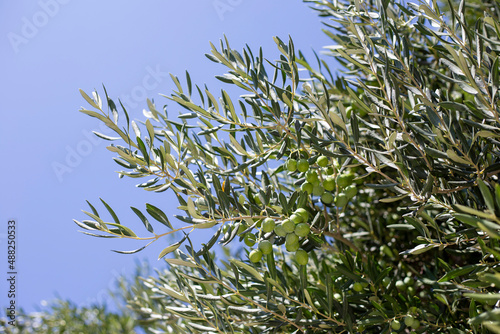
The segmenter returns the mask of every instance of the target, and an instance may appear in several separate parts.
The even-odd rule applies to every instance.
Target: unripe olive
[[[326,174],[329,175],[333,175],[335,171],[336,170],[332,167],[328,167],[326,170]]]
[[[396,319],[391,322],[391,328],[395,330],[399,330],[401,328],[401,324],[399,320]]]
[[[363,287],[361,283],[359,282],[355,282],[353,285],[353,290],[357,292],[359,292],[363,291]]]
[[[289,219],[287,219],[283,221],[282,225],[286,233],[290,233],[294,232],[295,228],[295,223]]]
[[[314,196],[321,196],[325,191],[325,189],[320,185],[316,186],[313,187],[313,192],[312,192]]]
[[[272,251],[272,244],[271,242],[267,240],[260,241],[258,247],[261,252],[266,255],[271,253]]]
[[[333,202],[334,198],[332,194],[328,192],[325,192],[321,197],[321,201],[325,204],[331,204]]]
[[[337,177],[337,183],[340,188],[344,188],[352,184],[353,178],[354,180],[354,175],[350,173],[343,173]]]
[[[301,223],[303,221],[303,217],[301,215],[293,213],[290,217],[290,220],[294,222],[296,224]]]
[[[335,178],[332,176],[330,176],[323,180],[323,188],[327,191],[333,191],[335,188]]]
[[[274,231],[277,236],[283,237],[287,235],[287,233],[282,224],[280,224],[275,226]]]
[[[299,215],[302,216],[303,220],[304,221],[308,221],[309,217],[309,214],[306,209],[302,208],[297,208],[299,209],[296,209],[294,213]]]
[[[266,233],[272,232],[274,230],[275,226],[276,225],[274,220],[271,218],[267,218],[263,221],[262,226],[262,231]]]
[[[253,197],[255,202],[256,202],[257,205],[261,205],[262,203],[261,198],[260,200],[259,194],[255,194]]]
[[[309,233],[310,232],[310,228],[309,224],[305,223],[300,223],[295,226],[295,228],[294,232],[297,236],[302,237],[306,237]]]
[[[286,167],[289,172],[293,172],[297,170],[297,160],[293,159],[289,159],[286,164]]]
[[[285,241],[285,246],[288,251],[294,251],[298,249],[300,245],[299,244],[299,238],[296,234],[292,233],[288,234],[287,235]]]
[[[415,319],[412,325],[411,326],[412,328],[417,329],[419,328],[421,324],[419,320]]]
[[[311,194],[312,193],[314,188],[313,184],[308,182],[304,182],[301,186],[301,190],[308,193],[309,194]]]
[[[318,182],[318,175],[316,171],[312,170],[308,170],[305,175],[305,177],[306,181],[314,184],[317,180]]]
[[[410,315],[405,317],[404,322],[407,327],[411,327],[413,324],[415,320],[412,316],[411,317]]]
[[[252,247],[256,242],[256,237],[255,235],[251,233],[247,233],[244,238],[244,242],[247,246]]]
[[[339,193],[335,198],[335,202],[336,206],[340,207],[344,207],[348,204],[349,200],[347,196],[343,193]]]
[[[297,164],[297,168],[299,172],[306,172],[309,168],[309,162],[305,159],[300,159]]]
[[[239,203],[243,205],[244,204],[246,200],[244,195],[242,194],[240,194],[238,200]]]
[[[320,156],[316,161],[317,165],[321,167],[326,167],[328,165],[329,161],[329,159],[325,156]]]
[[[298,264],[301,265],[306,265],[308,262],[308,258],[309,260],[308,253],[304,250],[301,249],[297,250],[295,254],[295,258]]]
[[[257,249],[253,249],[249,254],[249,258],[251,262],[256,263],[260,261],[263,255],[261,251]]]
[[[346,187],[344,191],[347,197],[349,198],[353,198],[357,193],[357,189],[356,185],[352,184],[347,187]]]
[[[383,285],[387,287],[390,283],[391,281],[391,277],[390,279],[387,275],[386,277],[384,277],[382,281]]]

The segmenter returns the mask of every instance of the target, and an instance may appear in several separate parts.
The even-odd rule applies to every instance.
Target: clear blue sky
[[[246,42],[255,52],[262,45],[266,59],[275,60],[279,56],[272,37],[278,36],[285,40],[291,35],[297,48],[313,59],[311,50],[331,43],[321,31],[322,26],[316,14],[299,0],[284,0],[128,1],[100,1],[42,0],[38,1],[0,1],[0,106],[2,114],[0,125],[0,153],[2,157],[0,168],[0,306],[5,306],[7,290],[6,281],[7,263],[6,244],[7,220],[17,220],[17,268],[18,272],[17,305],[33,312],[42,300],[52,300],[57,294],[83,305],[100,301],[118,274],[131,274],[135,266],[134,259],[148,259],[155,266],[157,255],[167,244],[162,241],[135,255],[114,254],[111,249],[127,250],[140,247],[143,243],[89,237],[77,232],[79,228],[71,221],[85,219],[81,209],[87,210],[85,199],[103,209],[99,202],[100,196],[113,207],[125,225],[135,227],[143,236],[148,234],[129,206],[144,210],[146,201],[166,211],[175,225],[176,202],[171,192],[151,194],[135,187],[135,180],[119,179],[114,171],[122,169],[111,160],[114,155],[104,148],[108,144],[91,135],[91,130],[99,130],[100,122],[78,112],[79,107],[87,105],[78,92],[79,88],[90,93],[95,87],[100,93],[104,84],[112,98],[122,97],[132,118],[141,119],[146,97],[154,98],[159,106],[168,102],[158,94],[170,94],[173,84],[166,74],[170,72],[183,78],[185,70],[189,70],[193,82],[202,85],[206,83],[214,94],[227,86],[212,77],[225,73],[225,68],[209,61],[204,55],[210,50],[209,41],[216,43],[226,34],[233,48],[241,50]],[[170,103],[169,114],[176,115],[182,109]],[[162,231],[159,222],[155,229]]]

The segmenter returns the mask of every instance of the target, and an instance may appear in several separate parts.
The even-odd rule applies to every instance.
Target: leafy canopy
[[[132,208],[151,236],[143,237],[122,224],[110,206],[101,200],[113,221],[106,221],[91,204],[90,220],[74,221],[90,235],[143,240],[140,250],[160,238],[174,233],[178,240],[158,254],[170,267],[145,280],[128,302],[152,333],[283,333],[402,332],[433,333],[500,332],[499,294],[500,226],[499,144],[500,32],[499,2],[459,3],[376,1],[306,1],[325,21],[325,31],[334,44],[325,47],[325,54],[310,63],[291,41],[274,37],[280,56],[275,62],[264,58],[262,50],[233,50],[225,39],[206,56],[227,68],[227,73],[216,78],[243,91],[237,99],[222,90],[218,98],[206,88],[193,84],[187,72],[184,82],[172,75],[176,90],[167,98],[186,110],[174,119],[148,99],[143,122],[137,123],[105,93],[106,109],[98,93],[82,94],[93,109],[79,111],[99,119],[118,134],[116,138],[96,134],[104,139],[123,141],[109,146],[121,168],[120,177],[148,178],[137,186],[153,192],[173,191],[180,205],[175,225],[162,209],[146,203],[145,211]],[[217,259],[210,249],[218,243],[225,245],[243,240],[242,251]],[[204,228],[214,233],[203,246],[191,244],[189,233]]]

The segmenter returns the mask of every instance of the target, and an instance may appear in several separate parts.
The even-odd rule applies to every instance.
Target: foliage
[[[22,333],[69,333],[73,334],[88,333],[137,333],[134,329],[136,323],[130,314],[117,313],[109,311],[105,306],[99,305],[94,305],[87,307],[79,307],[70,301],[58,300],[48,308],[42,311],[28,314],[21,310],[20,314],[16,315],[15,326],[9,325],[5,319],[0,319],[0,331],[7,334]]]
[[[124,225],[106,202],[101,201],[114,221],[106,222],[91,204],[90,220],[75,221],[91,235],[149,241],[136,252],[160,238],[174,233],[179,240],[159,253],[160,259],[173,252],[174,258],[166,258],[169,268],[146,280],[128,302],[152,333],[281,333],[402,332],[433,333],[500,332],[499,292],[500,228],[499,142],[500,30],[498,2],[484,2],[480,6],[448,3],[448,11],[435,1],[427,3],[400,3],[393,1],[307,1],[325,20],[325,32],[334,42],[314,65],[289,41],[274,38],[281,56],[272,62],[247,47],[241,53],[231,48],[226,39],[206,57],[227,67],[229,72],[217,78],[245,92],[235,101],[223,89],[218,99],[207,88],[193,85],[187,72],[184,85],[173,75],[176,90],[168,99],[187,110],[174,120],[149,100],[142,129],[105,94],[108,111],[104,111],[101,97],[95,91],[92,98],[81,92],[94,111],[82,109],[83,113],[96,117],[117,133],[118,137],[98,136],[110,140],[124,140],[124,146],[112,144],[107,148],[119,156],[114,160],[123,168],[120,177],[151,178],[137,186],[152,192],[174,191],[183,215],[175,216],[181,225],[174,227],[161,209],[146,203],[146,212],[169,231],[157,234],[145,214],[137,208],[131,208],[153,236],[141,237]],[[224,245],[244,240],[244,251],[218,260],[210,250],[217,242]],[[190,243],[189,233],[208,228],[215,234],[199,249]],[[337,63],[343,70],[334,72]]]

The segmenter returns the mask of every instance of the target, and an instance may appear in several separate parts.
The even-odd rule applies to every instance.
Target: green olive
[[[249,258],[251,262],[256,263],[260,261],[263,255],[261,250],[255,249],[249,253]]]
[[[244,242],[247,246],[252,247],[256,242],[256,237],[255,235],[251,233],[247,233],[244,238]]]
[[[289,172],[293,172],[297,170],[297,160],[293,159],[289,159],[286,163],[286,168]]]
[[[307,252],[304,250],[300,249],[295,252],[295,258],[298,264],[301,265],[306,265],[308,262],[309,257]]]
[[[313,191],[314,187],[312,183],[306,182],[301,185],[301,190],[308,193],[309,194],[311,194]]]
[[[262,231],[266,233],[272,232],[274,230],[275,226],[276,225],[274,220],[271,218],[267,218],[263,221],[262,226]]]
[[[299,209],[296,209],[294,213],[299,215],[302,216],[303,220],[304,221],[308,221],[309,217],[309,214],[306,209],[302,208],[297,208]]]
[[[285,219],[282,224],[283,228],[286,233],[290,233],[294,232],[295,228],[295,223],[289,219]]]
[[[321,197],[322,202],[325,204],[331,204],[333,202],[334,198],[332,194],[328,192],[325,192]]]
[[[335,178],[332,176],[328,176],[323,182],[323,188],[327,191],[333,191],[335,188]]]
[[[280,224],[275,226],[274,231],[277,236],[283,237],[287,235],[287,233],[282,224]]]
[[[309,233],[310,232],[310,228],[309,224],[305,223],[300,223],[295,226],[295,228],[294,232],[297,236],[302,237],[306,237]]]
[[[317,165],[321,167],[326,167],[328,165],[329,161],[329,159],[325,156],[320,156],[316,161]]]
[[[300,159],[297,164],[297,168],[299,172],[306,172],[309,168],[309,162],[305,159]]]
[[[266,255],[271,253],[272,251],[272,244],[271,242],[267,240],[260,241],[258,247],[262,254]]]

